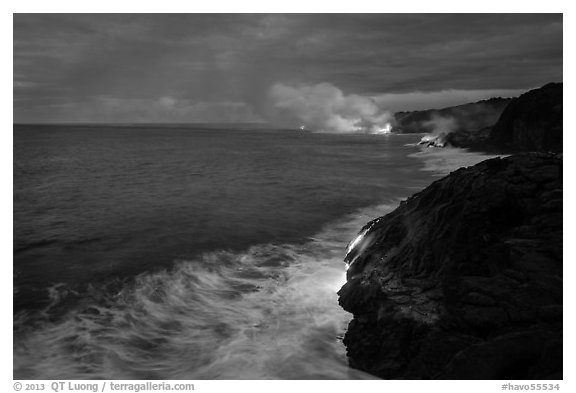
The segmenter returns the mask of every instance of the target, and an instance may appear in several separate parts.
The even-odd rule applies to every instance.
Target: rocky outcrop
[[[504,111],[492,129],[488,141],[490,145],[497,146],[509,151],[525,151],[562,152],[563,110],[563,83],[550,83],[540,88],[529,91],[511,102]]]
[[[435,133],[433,134],[465,131],[475,131],[494,124],[507,106],[511,102],[512,98],[491,98],[491,99],[440,109],[432,109],[419,111],[403,112],[398,112],[394,114],[394,131],[400,133]]]
[[[493,128],[490,126],[477,130],[463,130],[451,133],[446,136],[445,139],[446,144],[454,147],[475,148],[485,150],[502,150],[495,147],[491,147],[489,144],[489,139]]]
[[[483,112],[471,113],[468,120],[464,111],[457,122],[427,121],[421,123],[427,127],[417,127],[415,121],[411,129],[432,133],[422,139],[434,139],[433,143],[423,143],[431,147],[440,147],[451,146],[506,153],[529,151],[548,152],[562,152],[563,108],[563,88],[561,83],[550,83],[540,88],[529,91],[514,99],[509,99],[504,102],[496,101],[502,111],[500,117],[493,117],[497,112],[492,109],[482,122],[476,117]],[[421,113],[416,113],[402,120],[403,123],[422,117],[431,116],[425,111]],[[437,128],[436,125],[452,124],[451,127]]]
[[[345,260],[349,265],[346,283],[339,292],[339,304],[353,315],[344,339],[351,366],[388,379],[562,379],[562,158],[558,154],[524,153],[504,158],[491,159],[469,168],[461,168],[405,201],[394,211],[367,224],[350,246]]]
[[[527,151],[550,152],[562,152],[563,110],[563,88],[561,83],[550,83],[540,88],[532,90],[511,101],[494,125],[478,130],[459,130],[448,134],[445,138],[445,145],[503,152],[518,152]]]

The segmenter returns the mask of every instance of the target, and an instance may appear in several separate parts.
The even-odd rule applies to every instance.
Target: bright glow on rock
[[[367,229],[363,231],[348,245],[347,249],[347,253],[350,253],[359,243],[363,238],[367,231]]]
[[[337,279],[334,283],[333,286],[333,290],[334,288],[337,292],[347,281],[346,272],[340,274]]]

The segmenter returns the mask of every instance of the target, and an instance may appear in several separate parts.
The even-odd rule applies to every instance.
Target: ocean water
[[[415,145],[422,135],[393,135],[315,134],[245,125],[149,126],[14,126],[14,379],[360,379],[373,377],[348,367],[342,337],[351,316],[338,306],[336,293],[345,280],[344,254],[347,244],[367,221],[391,211],[404,199],[455,168],[481,161],[488,157],[456,149],[424,149]]]

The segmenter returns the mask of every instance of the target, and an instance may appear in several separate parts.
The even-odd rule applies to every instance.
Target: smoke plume
[[[346,95],[338,88],[328,83],[323,83],[315,85],[288,85],[277,82],[270,90],[270,97],[275,110],[282,115],[288,116],[294,121],[298,121],[303,128],[318,132],[324,132],[345,133],[350,132],[373,133],[390,133],[392,115],[378,106],[372,98],[358,95]]]

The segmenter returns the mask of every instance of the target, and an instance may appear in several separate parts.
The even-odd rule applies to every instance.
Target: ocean
[[[347,244],[367,221],[393,210],[401,201],[457,167],[476,163],[490,157],[457,149],[426,149],[415,145],[422,135],[325,134],[276,129],[263,125],[14,125],[14,349],[14,379],[361,379],[373,377],[348,367],[342,337],[351,316],[339,307],[336,293],[345,281],[344,255]]]

